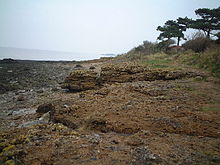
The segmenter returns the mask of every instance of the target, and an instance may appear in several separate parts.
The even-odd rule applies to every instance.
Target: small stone
[[[13,114],[13,110],[9,110],[7,114],[7,116],[11,116]]]
[[[92,70],[96,68],[94,66],[90,66],[89,70],[90,69]]]
[[[157,158],[153,155],[155,154],[149,154],[148,158],[151,160],[155,160]]]
[[[199,76],[196,76],[195,79],[196,81],[200,81],[203,80],[203,77]]]
[[[60,87],[55,87],[50,90],[55,92],[56,91],[62,90],[62,88]]]
[[[69,108],[69,106],[65,104],[62,106],[65,108]]]
[[[47,104],[43,104],[38,107],[36,111],[38,113],[46,113],[50,111],[50,112],[54,111],[55,107],[50,103],[45,103]]]
[[[17,97],[17,101],[24,101],[25,99],[26,98],[22,95],[20,95]]]
[[[77,64],[76,63],[75,68],[82,68],[83,66],[79,64]]]
[[[23,90],[19,90],[16,92],[21,93],[25,93],[27,91]]]
[[[36,92],[38,93],[42,93],[46,90],[43,89],[40,89]]]
[[[114,144],[118,144],[120,143],[116,140],[112,140],[112,143]]]

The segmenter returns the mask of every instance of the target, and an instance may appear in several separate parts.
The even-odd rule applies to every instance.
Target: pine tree
[[[186,27],[180,24],[177,21],[169,20],[165,23],[165,25],[161,27],[162,26],[158,26],[157,29],[157,30],[162,32],[160,34],[158,38],[160,40],[161,40],[167,39],[168,40],[172,38],[177,38],[177,44],[179,47],[179,44],[182,37],[184,40],[184,35],[183,31],[186,31]]]
[[[194,20],[193,19],[189,26],[189,27],[195,29],[202,30],[205,34],[207,38],[210,38],[211,32],[216,30],[220,30],[220,7],[219,7],[215,9],[202,8],[195,10],[196,15],[197,15],[201,18]]]

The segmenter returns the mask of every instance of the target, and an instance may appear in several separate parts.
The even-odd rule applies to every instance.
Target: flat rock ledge
[[[194,77],[199,76],[203,77],[205,76],[201,73],[182,71],[178,70],[174,71],[157,69],[150,69],[145,65],[133,64],[129,64],[125,63],[127,64],[111,64],[103,66],[100,73],[98,73],[92,70],[76,70],[70,73],[70,75],[65,79],[64,83],[62,83],[61,87],[70,91],[74,92],[78,92],[92,89],[96,89],[100,88],[103,84],[123,83],[127,82],[140,81],[145,81],[166,80],[172,80],[186,78]]]

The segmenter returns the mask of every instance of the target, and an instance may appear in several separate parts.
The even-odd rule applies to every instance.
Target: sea
[[[107,57],[114,56],[114,54],[104,54],[88,53],[84,53],[68,52],[56,51],[46,50],[30,49],[18,48],[4,47],[0,47],[0,59],[11,58],[11,59],[22,60],[28,60],[47,61],[80,61],[87,60],[98,59],[102,57]]]

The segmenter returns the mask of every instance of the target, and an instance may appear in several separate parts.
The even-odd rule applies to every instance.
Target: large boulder
[[[99,79],[98,73],[95,72],[91,70],[76,70],[72,72],[71,72],[69,76],[67,77],[62,85],[62,88],[65,88],[70,90],[71,91],[82,91],[96,88],[99,84],[98,77]]]

